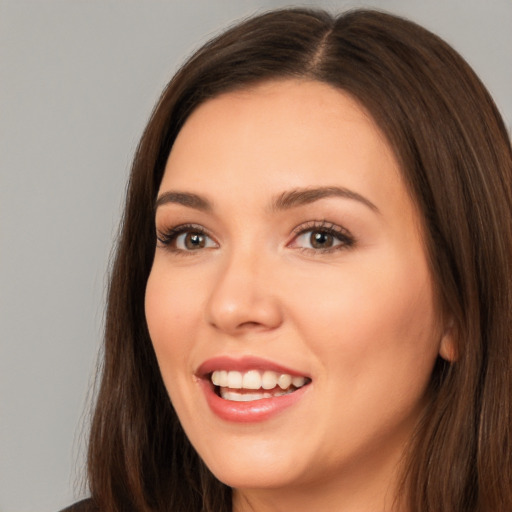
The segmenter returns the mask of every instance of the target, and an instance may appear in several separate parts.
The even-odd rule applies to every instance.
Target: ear
[[[439,353],[440,357],[450,363],[455,362],[458,358],[457,341],[456,328],[453,319],[450,319],[444,331],[440,341],[439,349]]]

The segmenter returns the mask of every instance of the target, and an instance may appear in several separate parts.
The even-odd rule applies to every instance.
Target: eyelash
[[[175,245],[177,239],[181,234],[190,233],[196,234],[214,240],[202,226],[195,224],[183,224],[167,230],[163,232],[158,230],[157,236],[157,240],[165,247],[172,252],[185,255],[191,255],[197,251],[189,250],[178,249]]]
[[[299,237],[309,233],[307,232],[325,234],[331,236],[340,243],[331,247],[326,248],[296,247],[296,249],[306,253],[315,254],[325,254],[348,249],[354,246],[356,241],[348,230],[330,222],[324,220],[320,221],[311,221],[296,227],[293,231],[293,240],[289,243],[293,248],[293,244]],[[183,224],[167,230],[168,231],[158,231],[157,235],[157,239],[164,247],[173,252],[182,255],[192,255],[199,250],[190,250],[178,249],[175,245],[177,239],[181,234],[190,233],[196,234],[207,238],[214,241],[213,237],[202,226],[195,224]]]
[[[332,247],[322,248],[296,247],[297,249],[307,253],[318,254],[324,254],[352,248],[355,244],[356,240],[348,230],[331,222],[324,220],[320,221],[311,221],[305,224],[299,226],[293,230],[294,237],[292,242],[297,240],[300,236],[304,235],[308,232],[326,234],[331,236],[341,243]]]

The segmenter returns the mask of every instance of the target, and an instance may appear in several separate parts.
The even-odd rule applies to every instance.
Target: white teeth
[[[262,388],[265,389],[272,389],[276,387],[277,383],[277,375],[275,372],[271,371],[266,371],[263,373],[262,380]]]
[[[243,377],[241,373],[237,371],[229,371],[227,375],[227,387],[234,389],[241,389],[242,387],[243,381]]]
[[[262,373],[257,370],[250,370],[246,372],[217,370],[211,373],[211,380],[214,385],[220,387],[221,396],[227,400],[244,401],[256,400],[264,398],[279,396],[283,394],[285,390],[294,391],[289,389],[293,385],[294,388],[299,388],[305,385],[307,381],[306,377],[298,376],[292,376],[288,374],[279,374],[276,372],[267,370]],[[275,390],[271,393],[239,393],[232,391],[236,389],[257,390],[261,389],[266,390]],[[230,397],[237,395],[234,399]],[[281,391],[275,389],[279,387]]]
[[[211,377],[212,383],[216,386],[227,387],[228,383],[228,372],[223,370],[224,371],[215,371],[213,372]]]
[[[281,374],[278,379],[278,384],[280,388],[284,390],[290,387],[291,383],[292,383],[292,379],[291,375],[285,374]]]
[[[294,387],[299,388],[303,386],[306,382],[306,378],[304,377],[293,377],[292,379],[292,383]]]
[[[289,393],[292,391],[280,391],[273,393],[265,392],[261,393],[243,393],[235,391],[229,391],[225,388],[221,388],[220,393],[221,397],[226,400],[240,402],[260,400],[266,398],[271,398],[284,395]]]
[[[242,387],[245,389],[260,389],[261,385],[261,377],[260,373],[256,370],[251,370],[243,375]]]
[[[220,374],[220,379],[219,386],[227,387],[228,385],[228,372],[224,370],[223,370],[219,372]]]

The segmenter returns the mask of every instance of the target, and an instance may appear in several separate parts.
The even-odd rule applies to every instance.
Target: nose
[[[254,254],[233,256],[221,266],[218,272],[209,297],[206,309],[207,320],[210,325],[227,334],[234,336],[249,332],[267,331],[275,329],[281,325],[283,319],[281,305],[277,295],[277,290],[271,263],[265,263],[262,258],[255,257]]]

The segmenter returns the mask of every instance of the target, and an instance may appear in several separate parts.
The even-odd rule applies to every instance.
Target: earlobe
[[[456,340],[457,338],[456,333],[456,329],[453,321],[450,321],[443,334],[440,343],[439,349],[439,353],[440,357],[450,363],[455,362],[458,358],[458,353]]]

